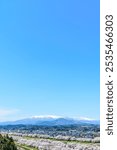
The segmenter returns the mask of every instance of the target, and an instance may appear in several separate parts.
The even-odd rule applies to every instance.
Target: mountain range
[[[51,116],[47,115],[49,116],[36,116],[32,117],[19,120],[13,121],[4,122],[0,122],[0,125],[21,125],[19,124],[26,125],[33,125],[48,126],[52,126],[67,125],[71,125],[86,124],[100,124],[100,122],[101,121],[97,120],[83,119],[71,118],[56,116]]]

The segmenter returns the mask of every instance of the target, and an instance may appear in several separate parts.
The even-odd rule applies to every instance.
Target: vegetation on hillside
[[[17,148],[15,144],[13,139],[12,138],[12,137],[7,136],[9,135],[3,136],[0,134],[0,150],[17,150]]]

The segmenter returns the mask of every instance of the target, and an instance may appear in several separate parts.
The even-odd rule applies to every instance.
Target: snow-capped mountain
[[[85,124],[99,124],[99,121],[97,120],[88,119],[84,118],[86,119],[81,118],[83,119],[72,118],[57,116],[49,115],[45,115],[47,116],[34,116],[32,117],[19,120],[6,122],[0,122],[0,125],[20,125],[18,124],[27,125],[39,125],[43,126],[41,125],[45,126],[66,125],[70,125]]]

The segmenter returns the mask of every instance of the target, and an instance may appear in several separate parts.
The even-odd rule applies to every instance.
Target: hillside
[[[17,150],[17,147],[16,147],[13,139],[7,135],[6,136],[2,136],[0,133],[0,150]]]

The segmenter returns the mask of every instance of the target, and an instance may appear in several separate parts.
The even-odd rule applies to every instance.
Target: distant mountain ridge
[[[98,120],[81,119],[77,119],[64,117],[58,116],[51,116],[47,115],[49,116],[36,116],[29,118],[22,119],[20,120],[12,121],[4,122],[0,122],[0,125],[20,125],[18,124],[27,125],[33,125],[48,126],[53,126],[66,125],[70,125],[85,124],[100,124],[100,121]]]

